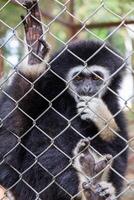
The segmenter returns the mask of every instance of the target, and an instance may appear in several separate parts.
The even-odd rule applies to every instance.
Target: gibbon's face
[[[86,68],[83,66],[77,66],[71,69],[68,74],[67,77],[67,81],[69,85],[69,90],[70,94],[74,97],[77,102],[81,96],[91,96],[91,97],[95,95],[99,97],[103,96],[103,95],[106,91],[110,81],[109,78],[110,74],[108,70],[105,68],[101,66],[93,65],[95,66],[86,67]]]

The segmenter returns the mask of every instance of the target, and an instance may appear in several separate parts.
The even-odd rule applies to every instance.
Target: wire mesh
[[[14,26],[8,22],[8,17],[4,18],[0,17],[0,23],[6,33],[10,33],[4,40],[0,39],[0,47],[4,52],[6,48],[14,48],[7,45],[13,40],[13,46],[17,40],[21,48],[20,55],[14,52],[19,58],[15,65],[14,58],[10,60],[8,54],[1,53],[0,60],[4,60],[4,64],[8,67],[8,75],[1,77],[1,96],[5,96],[1,106],[1,135],[7,133],[6,140],[0,142],[0,149],[4,149],[1,153],[1,167],[6,163],[11,170],[15,173],[18,178],[14,180],[10,180],[12,176],[8,175],[5,179],[9,179],[9,185],[6,189],[4,185],[1,185],[1,199],[19,199],[19,194],[15,197],[11,192],[15,190],[21,194],[21,191],[17,189],[21,182],[21,188],[24,188],[23,192],[34,195],[26,198],[29,199],[44,199],[43,195],[55,184],[54,193],[51,198],[52,200],[57,193],[55,188],[60,188],[61,197],[59,196],[60,199],[64,198],[69,199],[75,199],[84,191],[81,187],[77,193],[72,193],[64,187],[67,183],[61,183],[60,180],[65,171],[69,173],[70,168],[74,165],[74,161],[77,156],[68,154],[65,147],[61,148],[57,145],[57,141],[64,138],[66,131],[71,130],[80,138],[85,138],[82,132],[72,123],[78,117],[88,108],[92,114],[94,119],[100,120],[105,125],[94,135],[88,137],[91,143],[108,128],[116,137],[121,139],[125,143],[125,147],[113,156],[111,161],[118,160],[125,150],[129,150],[129,164],[126,176],[119,173],[113,166],[109,164],[110,169],[124,182],[124,186],[121,192],[115,198],[121,197],[121,199],[126,199],[130,200],[134,198],[133,180],[134,182],[133,169],[134,160],[133,153],[133,142],[134,136],[131,130],[130,131],[128,140],[111,127],[110,123],[123,111],[134,114],[133,106],[132,105],[134,97],[133,88],[131,95],[127,98],[110,88],[109,83],[126,65],[126,73],[133,77],[134,71],[132,64],[130,60],[133,56],[133,49],[127,53],[127,55],[123,57],[110,48],[107,44],[113,36],[123,29],[127,32],[133,34],[133,17],[134,7],[130,5],[123,14],[109,7],[106,1],[90,2],[88,4],[95,4],[95,7],[92,11],[85,13],[85,16],[79,17],[80,3],[72,0],[62,1],[55,0],[50,1],[50,13],[41,8],[42,16],[47,20],[40,22],[45,30],[41,37],[46,37],[47,42],[51,43],[52,49],[62,47],[62,50],[50,61],[42,60],[43,64],[47,64],[47,69],[33,81],[30,80],[18,70],[19,66],[25,66],[32,49],[33,44],[30,46],[31,50],[26,50],[28,45],[23,38],[22,30],[23,20],[19,19]],[[90,102],[99,95],[105,87],[117,98],[120,103],[120,108],[107,120],[104,116],[99,113],[99,108],[88,106],[89,100],[85,102],[85,107],[79,112],[70,118],[55,108],[55,101],[68,90],[80,99],[82,97],[73,89],[69,87],[75,77],[86,70],[91,73],[90,69],[87,64],[94,57],[105,47],[108,52],[122,60],[122,65],[105,80],[105,85],[90,98]],[[83,69],[68,80],[55,72],[51,66],[66,50],[69,53],[83,64]],[[50,71],[57,79],[65,83],[66,87],[52,99],[47,98],[36,88],[37,82]],[[69,44],[78,40],[88,38],[95,39],[103,43],[87,60],[84,60],[69,49]],[[34,94],[38,95],[48,105],[46,109],[42,109],[39,115],[34,118],[26,112],[25,108],[20,105],[24,100],[26,104],[30,104],[29,96]],[[38,123],[49,112],[53,113],[57,118],[57,122],[54,122],[55,126],[58,127],[58,118],[64,121],[64,126],[59,127],[59,132],[50,137],[51,123],[47,126],[48,133],[44,127]],[[59,158],[51,157],[51,147],[56,151],[61,158],[66,159],[65,163],[56,163],[62,166],[59,171],[53,171],[50,166],[44,165],[45,161],[42,160],[44,155],[49,156],[52,161]],[[25,140],[34,128],[37,132],[35,136],[30,136],[32,140],[40,135],[47,144],[43,145],[41,140],[37,145],[42,145],[42,149],[36,152]],[[1,2],[0,9],[0,15],[7,11],[7,7],[14,6],[14,10],[19,8],[26,9],[22,1],[11,0]],[[16,86],[21,79],[23,85],[19,88],[27,87],[20,95],[20,88],[14,93],[18,92],[17,98],[11,95],[10,88],[14,81],[16,76],[20,77],[16,81]],[[99,12],[107,12],[106,16],[110,16],[117,19],[113,22],[108,22],[111,20],[105,22],[93,23],[97,18]],[[49,181],[44,178],[43,181],[46,180],[46,183],[36,180],[40,187],[34,187],[34,182],[28,174],[31,169],[33,177],[39,178],[47,173],[50,179]],[[100,29],[104,27],[112,27],[105,37],[100,37],[93,28]],[[29,126],[25,129],[25,124],[15,117],[18,111],[29,122]],[[61,35],[54,32],[59,23],[65,28]],[[22,167],[16,167],[18,161],[23,163],[25,155],[30,162]],[[99,157],[104,158],[104,155],[91,145],[90,147]],[[49,2],[40,0],[37,2],[46,6],[49,10]],[[15,155],[13,163],[9,162],[11,154]],[[92,178],[84,174],[85,178],[91,181]],[[32,13],[28,12],[25,16],[25,20]],[[12,138],[14,145],[9,145]],[[21,154],[21,147],[24,151],[24,155]],[[75,12],[74,10],[75,6],[79,9]],[[51,12],[52,7],[54,11],[54,16]],[[36,145],[36,141],[32,141],[37,149]],[[124,87],[123,92],[128,93]],[[87,1],[83,1],[83,4],[87,4]],[[1,169],[1,177],[4,176]],[[15,15],[11,11],[11,16]],[[70,143],[72,138],[70,134]],[[4,89],[8,86],[8,90]],[[35,175],[39,173],[39,177]],[[38,164],[38,169],[35,168]],[[104,167],[103,171],[107,170]],[[3,70],[2,64],[0,66]],[[133,83],[131,82],[131,88]]]

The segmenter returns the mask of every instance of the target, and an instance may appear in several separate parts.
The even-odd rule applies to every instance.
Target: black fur
[[[40,198],[43,200],[65,200],[70,199],[70,195],[75,195],[78,191],[78,179],[75,170],[70,164],[69,157],[72,158],[72,151],[80,139],[82,135],[86,137],[92,137],[98,132],[97,127],[91,122],[82,121],[79,117],[71,120],[71,124],[68,120],[72,118],[76,113],[76,104],[74,100],[68,92],[68,89],[65,89],[66,85],[64,81],[66,75],[69,70],[75,66],[83,64],[83,63],[78,57],[85,61],[103,45],[97,42],[83,41],[69,45],[68,50],[63,51],[60,55],[60,51],[50,58],[51,69],[38,80],[34,82],[34,89],[31,89],[33,85],[33,81],[31,77],[26,77],[31,83],[31,84],[25,79],[23,79],[24,74],[15,76],[11,85],[6,88],[0,100],[0,116],[2,120],[0,131],[0,150],[1,154],[0,177],[0,185],[2,185],[6,188],[11,188],[17,200],[32,200],[36,198],[38,192]],[[124,176],[127,164],[127,150],[122,151],[127,145],[120,137],[116,137],[114,141],[108,142],[104,142],[98,135],[91,143],[96,150],[103,154],[111,154],[114,156],[120,153],[115,160],[113,164],[114,169],[122,176]],[[123,63],[122,59],[113,54],[104,47],[92,58],[88,60],[88,65],[100,65],[107,68],[111,74],[121,67]],[[108,90],[103,99],[110,111],[114,114],[120,109],[117,96]],[[126,124],[123,113],[119,112],[115,119],[120,130],[119,134],[127,140]],[[117,94],[125,67],[122,67],[112,79],[110,88],[113,89]],[[110,173],[109,179],[115,186],[118,194],[120,192],[123,184],[123,179],[112,170]],[[10,97],[6,95],[7,93]]]

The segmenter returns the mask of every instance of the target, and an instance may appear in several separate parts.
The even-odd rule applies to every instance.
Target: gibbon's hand
[[[103,158],[98,156],[91,148],[89,138],[84,138],[86,139],[81,139],[76,146],[73,153],[74,153],[74,166],[78,173],[80,181],[80,187],[84,189],[83,193],[80,195],[84,195],[86,200],[111,200],[115,199],[115,189],[113,185],[106,179],[103,177],[107,178],[108,176],[109,170],[112,163],[112,157],[110,154],[106,154]],[[104,175],[104,173],[108,173],[107,174],[106,176],[102,176]]]
[[[99,113],[102,114],[99,111],[99,107],[102,106],[102,100],[98,98],[92,98],[87,96],[83,96],[83,98],[82,96],[78,104],[77,105],[78,113],[79,113],[82,120],[86,120],[88,121],[90,119],[94,121],[96,121],[98,118]]]
[[[88,96],[82,96],[80,100],[77,105],[77,112],[79,113],[82,120],[87,120],[85,121],[91,120],[95,123],[98,128],[100,132],[100,137],[104,140],[108,141],[112,139],[115,136],[115,132],[113,132],[118,130],[118,129],[117,125],[114,119],[114,118],[106,105],[103,101],[102,99],[94,97],[95,98],[92,98]]]

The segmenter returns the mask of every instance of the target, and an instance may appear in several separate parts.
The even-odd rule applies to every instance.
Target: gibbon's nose
[[[85,87],[84,85],[82,92],[83,94],[81,95],[88,95],[92,93],[93,91],[92,87],[90,85],[86,85]]]

